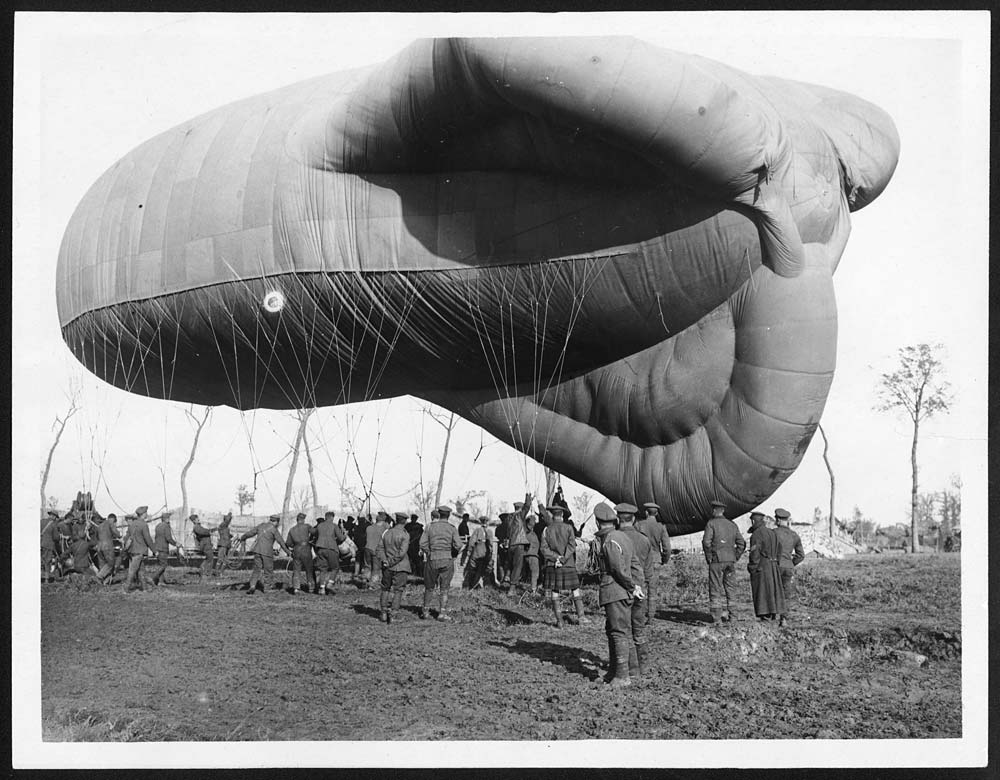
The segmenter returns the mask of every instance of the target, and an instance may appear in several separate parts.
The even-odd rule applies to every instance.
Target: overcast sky
[[[62,234],[76,204],[102,172],[143,140],[221,104],[310,77],[385,59],[416,37],[435,35],[632,34],[672,49],[705,55],[753,73],[788,77],[850,91],[884,108],[896,122],[903,146],[899,166],[885,194],[853,218],[853,233],[835,278],[839,310],[838,368],[822,423],[831,439],[839,515],[855,506],[882,523],[904,521],[909,500],[910,425],[902,418],[872,412],[878,374],[891,369],[898,347],[921,342],[943,343],[956,399],[951,413],[924,426],[920,454],[923,489],[940,489],[956,473],[963,475],[965,528],[985,529],[988,256],[987,243],[989,20],[988,13],[733,13],[675,14],[381,16],[21,14],[16,17],[15,62],[13,321],[13,517],[33,520],[15,524],[15,543],[27,547],[37,508],[39,471],[54,435],[50,427],[73,380],[83,382],[83,409],[70,423],[56,453],[47,490],[66,507],[78,488],[91,489],[102,511],[181,503],[178,476],[192,437],[181,406],[128,395],[86,375],[61,341],[55,305],[55,266]],[[442,434],[408,397],[318,413],[312,432],[321,499],[337,505],[340,481],[361,482],[345,452],[353,443],[360,471],[388,507],[399,507],[419,475],[417,452],[424,451],[424,479],[435,479]],[[14,555],[16,691],[19,765],[99,766],[109,761],[158,766],[230,763],[238,758],[205,744],[165,752],[128,744],[67,751],[39,743],[38,599],[33,558]],[[282,458],[296,426],[286,413],[240,413],[216,409],[188,481],[192,505],[208,510],[233,507],[237,486]],[[963,741],[911,741],[898,752],[851,742],[851,760],[882,765],[962,764],[981,760],[984,741],[985,545],[963,550],[964,653],[977,664],[963,663]],[[541,486],[539,468],[464,421],[456,431],[445,480],[445,498],[476,488],[510,501]],[[843,763],[843,749],[805,743],[739,743],[738,753],[671,742],[669,761],[702,766]],[[828,483],[817,435],[798,471],[764,507],[783,505],[801,517],[828,503]],[[648,765],[651,753],[580,744],[570,753],[526,743],[517,754],[531,764]],[[470,755],[415,743],[403,755],[389,746],[367,754],[336,748],[360,762],[406,761],[435,767]],[[258,512],[280,507],[286,473],[281,465],[258,475]],[[297,763],[291,746],[242,747],[238,761]],[[511,760],[495,743],[481,743],[474,759],[487,765]],[[570,499],[583,488],[566,484]],[[295,484],[308,484],[304,469]]]
[[[837,515],[848,516],[854,504],[879,523],[904,521],[909,503],[910,422],[900,416],[872,411],[879,372],[891,369],[899,346],[940,341],[955,393],[953,411],[923,428],[920,452],[923,490],[941,489],[955,473],[973,480],[985,447],[987,256],[985,238],[986,114],[973,91],[987,78],[987,60],[975,61],[968,38],[975,16],[891,14],[704,14],[410,17],[175,14],[25,15],[17,18],[14,351],[18,461],[26,496],[37,505],[37,475],[55,435],[50,426],[66,406],[65,394],[73,381],[83,382],[83,410],[71,420],[55,454],[47,489],[65,509],[78,488],[91,489],[102,512],[181,504],[179,477],[193,435],[181,405],[131,395],[97,381],[77,363],[61,340],[54,296],[56,258],[65,226],[86,189],[115,161],[149,137],[219,105],[316,75],[384,60],[418,36],[458,34],[635,34],[665,47],[715,58],[752,73],[784,76],[850,91],[886,109],[896,122],[903,145],[899,166],[885,194],[853,218],[853,232],[835,279],[839,313],[838,367],[824,416],[837,483]],[[321,502],[339,506],[341,483],[356,488],[374,476],[376,497],[387,508],[405,508],[409,489],[420,479],[418,452],[423,452],[424,480],[436,480],[444,430],[422,415],[417,400],[405,398],[319,411],[310,429]],[[240,413],[219,407],[205,432],[187,482],[192,506],[209,511],[234,508],[237,485],[258,483],[258,514],[281,506],[295,422],[287,412]],[[487,490],[499,504],[542,489],[540,467],[463,420],[455,430],[442,492],[446,500],[468,490]],[[784,505],[801,518],[828,504],[830,488],[817,435],[801,466],[764,508]],[[309,483],[303,462],[295,479],[296,491]],[[585,488],[566,482],[569,499]]]

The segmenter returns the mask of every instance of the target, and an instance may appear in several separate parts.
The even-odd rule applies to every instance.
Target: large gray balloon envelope
[[[57,298],[64,339],[80,361],[104,381],[155,398],[248,408],[296,408],[413,394],[456,411],[536,459],[618,501],[657,501],[672,534],[699,530],[711,498],[724,499],[732,517],[764,501],[799,464],[819,421],[833,375],[836,350],[836,310],[831,279],[849,234],[849,213],[871,202],[889,182],[900,146],[891,118],[862,99],[822,87],[745,74],[713,61],[625,38],[423,39],[375,68],[324,76],[225,106],[167,131],[127,154],[91,187],[68,225],[58,259]]]

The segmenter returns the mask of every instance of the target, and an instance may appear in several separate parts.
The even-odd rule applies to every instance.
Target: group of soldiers
[[[254,539],[248,594],[252,595],[273,585],[275,544],[292,560],[292,594],[308,589],[323,595],[347,559],[364,587],[380,586],[379,620],[391,625],[410,575],[422,577],[424,588],[420,619],[432,617],[432,602],[437,600],[436,620],[449,622],[448,601],[457,562],[465,567],[463,587],[482,587],[493,555],[497,585],[509,592],[522,588],[534,593],[541,587],[552,610],[556,627],[563,627],[563,598],[572,599],[575,624],[589,624],[582,599],[581,572],[599,577],[599,605],[604,608],[610,660],[606,681],[619,688],[644,673],[648,657],[646,628],[656,612],[659,569],[671,559],[670,537],[654,502],[644,503],[642,512],[632,504],[598,504],[593,513],[598,529],[585,561],[581,561],[580,530],[571,523],[566,503],[554,503],[531,512],[531,495],[500,516],[500,523],[494,530],[484,515],[472,521],[467,513],[455,527],[450,506],[436,507],[426,528],[406,512],[379,512],[374,520],[363,516],[342,522],[329,510],[312,525],[301,512],[285,537],[279,530],[281,516],[276,514],[238,537],[238,543]],[[143,562],[148,554],[157,558],[151,584],[162,583],[171,546],[183,556],[185,551],[173,537],[168,514],[163,514],[150,535],[148,507],[142,505],[129,517],[124,539],[120,538],[115,514],[102,517],[93,512],[49,513],[42,526],[42,569],[48,575],[53,557],[64,553],[73,571],[90,574],[110,585],[118,563],[118,546],[128,558],[128,570],[122,581],[123,591],[144,587]],[[752,512],[748,568],[755,614],[761,620],[786,621],[795,598],[795,567],[805,558],[800,537],[789,527],[790,512],[776,508],[771,529],[763,512]],[[735,568],[748,544],[720,501],[712,501],[702,543],[708,570],[709,607],[713,623],[731,622]],[[204,558],[199,577],[215,574],[233,542],[230,512],[216,528],[202,525],[197,515],[190,516],[195,542]],[[218,534],[218,546],[212,549],[212,533]],[[96,549],[97,567],[90,559]]]
[[[165,578],[171,546],[183,557],[186,551],[174,538],[170,522],[171,512],[160,515],[152,533],[148,527],[153,518],[148,513],[148,506],[143,505],[125,517],[126,529],[124,537],[119,529],[117,515],[113,513],[103,516],[89,508],[85,509],[73,508],[61,518],[56,510],[49,510],[41,528],[41,570],[44,581],[52,581],[55,570],[64,575],[76,574],[95,577],[101,583],[111,585],[123,559],[127,560],[127,569],[121,583],[124,591],[129,592],[134,586],[143,591],[147,583],[155,587],[166,582]],[[229,512],[218,527],[210,529],[202,525],[197,515],[191,515],[192,531],[198,551],[206,557],[198,573],[201,578],[217,573],[215,555],[210,535],[217,531],[219,538],[218,550],[220,563],[225,559],[231,542],[230,525],[233,516]],[[147,556],[156,559],[151,577],[147,578],[142,569]]]

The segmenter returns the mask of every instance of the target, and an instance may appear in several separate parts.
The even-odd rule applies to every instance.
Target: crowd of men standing
[[[416,515],[397,512],[340,521],[331,510],[310,525],[302,512],[285,536],[279,531],[280,515],[274,515],[237,537],[239,544],[252,540],[253,565],[247,591],[252,596],[273,586],[275,545],[291,558],[291,593],[326,593],[346,564],[364,588],[379,587],[379,620],[391,624],[410,576],[422,577],[424,588],[420,619],[429,619],[436,596],[436,620],[449,622],[448,602],[457,564],[464,567],[463,588],[482,587],[491,568],[501,590],[543,592],[552,610],[556,628],[563,625],[563,598],[572,600],[575,624],[588,624],[581,591],[581,572],[599,578],[599,604],[604,610],[610,662],[606,681],[620,688],[645,671],[647,659],[647,627],[657,611],[659,568],[671,559],[670,539],[656,503],[644,503],[642,512],[632,504],[598,505],[593,514],[599,528],[583,562],[578,529],[564,501],[532,510],[530,494],[501,516],[494,530],[484,515],[474,521],[465,513],[457,526],[451,522],[451,507],[436,507],[425,529]],[[64,573],[84,574],[111,585],[122,553],[129,561],[121,585],[125,592],[148,583],[142,569],[148,555],[156,558],[150,585],[164,584],[170,549],[186,554],[172,534],[169,513],[161,515],[151,535],[146,505],[127,517],[127,529],[122,539],[114,513],[105,516],[75,507],[63,519],[53,510],[41,523],[42,576],[50,580],[54,560],[64,560]],[[804,558],[801,540],[789,526],[790,513],[777,508],[772,530],[764,513],[752,512],[748,568],[755,614],[759,620],[785,622],[795,598],[795,568]],[[702,543],[708,570],[709,607],[713,623],[731,622],[735,567],[748,545],[721,501],[712,501]],[[230,512],[217,527],[204,526],[196,514],[189,517],[196,546],[204,558],[198,572],[200,578],[215,575],[233,547]]]

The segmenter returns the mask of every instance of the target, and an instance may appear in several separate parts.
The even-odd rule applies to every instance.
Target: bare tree
[[[299,424],[294,442],[291,448],[292,458],[288,474],[282,508],[282,519],[279,527],[283,529],[285,516],[288,514],[292,498],[293,483],[301,447],[305,434],[306,427],[309,416],[314,412],[316,408],[304,408],[295,411]]]
[[[486,496],[486,491],[480,490],[467,490],[455,496],[452,500],[456,514],[460,516],[466,511],[470,509],[478,510],[478,504],[474,503],[475,499]],[[475,512],[470,512],[470,514],[475,514]]]
[[[64,430],[69,420],[79,409],[78,403],[80,394],[80,386],[74,383],[68,396],[70,405],[63,417],[56,417],[52,427],[56,432],[55,438],[49,450],[46,461],[41,473],[40,494],[40,508],[45,509],[47,504],[46,493],[46,486],[54,453],[58,445]]]
[[[433,506],[434,493],[436,492],[436,486],[433,482],[425,486],[422,481],[418,481],[409,492],[411,500],[425,523],[428,519],[429,513]]]
[[[547,466],[543,466],[546,485],[545,504],[547,506],[551,504],[559,485],[559,481],[560,475],[553,469]]]
[[[237,487],[237,501],[239,508],[240,516],[244,516],[244,508],[253,504],[254,502],[254,492],[249,490],[248,485],[242,484]]]
[[[434,506],[440,505],[445,472],[451,437],[452,433],[458,422],[458,416],[453,412],[449,412],[447,417],[443,414],[434,411],[429,407],[425,406],[423,409],[424,413],[446,430],[446,436],[443,448],[438,478],[435,488]]]
[[[918,466],[917,455],[919,428],[921,422],[940,412],[947,412],[950,404],[949,383],[942,378],[944,368],[936,353],[941,349],[941,345],[920,344],[899,349],[899,368],[891,373],[882,374],[879,389],[879,402],[875,409],[882,411],[904,410],[913,424],[911,455],[912,484],[911,491],[911,553],[918,550],[918,520],[920,513],[918,497]]]
[[[319,500],[315,477],[314,466],[310,448],[307,439],[307,430],[303,427],[302,440],[302,444],[307,460],[307,468],[309,477],[312,496],[312,506],[319,506]]]
[[[830,483],[830,504],[828,522],[828,533],[830,537],[834,537],[834,520],[835,514],[834,510],[835,502],[835,476],[828,455],[828,440],[824,430],[820,423],[818,429],[824,442],[823,455],[823,459],[828,472]]]
[[[186,416],[191,424],[195,425],[195,432],[189,456],[180,474],[180,485],[182,497],[182,503],[180,523],[181,535],[183,537],[189,513],[188,496],[186,482],[186,478],[189,470],[194,461],[201,433],[208,421],[213,407],[205,407],[205,415],[199,419],[194,413],[194,405],[192,404],[185,411]]]
[[[573,508],[576,510],[578,518],[577,522],[582,523],[586,521],[590,511],[590,507],[593,496],[589,491],[584,491],[572,499]]]

